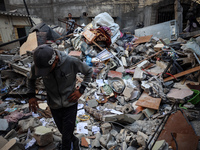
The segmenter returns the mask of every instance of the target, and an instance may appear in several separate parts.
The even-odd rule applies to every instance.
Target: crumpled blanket
[[[17,121],[25,116],[29,116],[33,114],[31,112],[26,114],[25,114],[22,112],[15,111],[11,113],[10,114],[10,115],[5,116],[4,119],[7,119],[8,122],[19,122]]]

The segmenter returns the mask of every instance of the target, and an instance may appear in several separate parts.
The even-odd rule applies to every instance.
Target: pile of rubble
[[[129,33],[121,33],[118,26],[109,14],[103,13],[96,16],[93,21],[83,29],[77,28],[74,33],[61,38],[56,31],[46,29],[42,31],[41,26],[34,27],[27,40],[21,47],[8,51],[3,51],[0,56],[1,73],[0,128],[0,148],[4,149],[49,149],[58,149],[61,142],[61,135],[58,130],[53,119],[49,108],[46,102],[46,93],[41,78],[36,81],[37,88],[36,92],[38,97],[44,100],[39,102],[39,108],[37,113],[29,112],[26,81],[27,75],[33,62],[32,52],[37,46],[45,43],[50,44],[53,48],[66,52],[66,54],[79,58],[93,68],[93,79],[79,100],[78,105],[75,134],[79,138],[81,149],[102,149],[117,150],[151,149],[155,150],[168,149],[183,149],[192,150],[197,149],[200,132],[198,128],[200,92],[199,60],[200,52],[200,35],[187,40],[179,38],[175,42],[168,39],[159,39],[151,35],[141,37],[137,37]],[[77,76],[77,87],[79,87],[84,77],[80,73]],[[194,128],[189,124],[188,119],[192,123]]]

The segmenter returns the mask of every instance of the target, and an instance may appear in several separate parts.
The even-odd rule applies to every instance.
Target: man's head
[[[70,13],[68,13],[68,17],[71,18],[72,18],[72,14]]]
[[[54,52],[53,48],[45,44],[38,46],[35,50],[33,56],[34,61],[35,65],[35,72],[36,76],[45,76],[49,74],[55,67],[56,64],[58,60],[58,55],[57,57],[55,50]]]

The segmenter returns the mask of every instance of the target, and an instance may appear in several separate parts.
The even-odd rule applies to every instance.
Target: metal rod
[[[0,47],[2,47],[16,42],[26,39],[28,36],[23,36],[25,37],[22,37],[18,39],[11,41],[10,41],[6,43],[1,44]]]
[[[26,3],[25,0],[23,0],[25,6],[28,16],[29,19],[32,27],[33,27],[33,22],[30,16],[28,8]]]

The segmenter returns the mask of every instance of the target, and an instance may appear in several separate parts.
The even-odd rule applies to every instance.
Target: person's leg
[[[71,141],[72,143],[76,139],[73,134],[75,125],[77,110],[77,104],[74,105],[70,107],[64,108],[63,113],[64,117],[63,115],[62,124],[62,149],[65,150],[70,150],[71,148]]]
[[[55,122],[60,133],[62,134],[62,119],[61,119],[63,115],[63,109],[61,108],[59,109],[51,109],[51,112]]]

